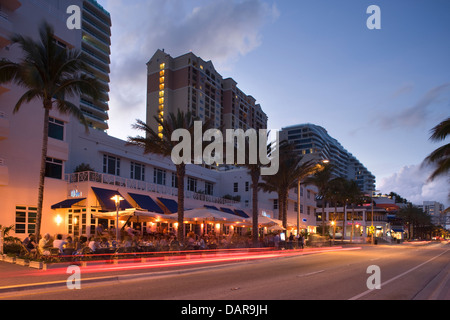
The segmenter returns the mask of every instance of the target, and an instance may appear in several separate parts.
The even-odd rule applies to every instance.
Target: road
[[[139,274],[128,272],[128,276],[114,280],[83,284],[79,290],[70,290],[66,287],[52,288],[29,291],[4,293],[0,295],[0,299],[73,300],[80,299],[87,300],[104,299],[113,300],[179,300],[183,301],[206,300],[240,301],[249,300],[419,300],[450,300],[450,244],[432,243],[424,245],[397,245],[363,246],[354,250],[342,250],[306,255],[295,255],[266,259],[224,263],[216,265],[208,265],[184,270],[179,268],[177,272],[157,274],[149,270],[141,270]],[[376,266],[379,273],[368,270],[369,266]],[[380,289],[368,289],[376,284],[380,284]]]

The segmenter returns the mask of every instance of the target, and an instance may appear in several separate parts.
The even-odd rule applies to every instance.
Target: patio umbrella
[[[151,222],[170,221],[174,220],[172,215],[168,215],[134,209],[119,211],[119,221],[138,222]],[[114,212],[108,212],[92,214],[94,215],[92,216],[102,219],[116,220],[116,214],[115,210]]]
[[[196,221],[213,222],[225,224],[236,224],[234,223],[243,224],[247,224],[249,223],[248,219],[245,219],[237,215],[231,214],[221,211],[210,208],[201,207],[194,209],[184,211],[184,216],[185,220],[192,221]],[[172,216],[176,218],[177,214],[166,215],[168,216]]]

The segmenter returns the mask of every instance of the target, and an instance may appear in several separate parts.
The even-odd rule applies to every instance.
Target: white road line
[[[436,256],[402,273],[393,278],[390,279],[381,284],[381,288],[382,287],[392,282],[409,273],[415,270],[432,261],[444,254],[448,252],[450,249],[447,249],[447,250]],[[374,291],[373,289],[370,289],[366,291],[349,299],[350,300],[356,300]]]

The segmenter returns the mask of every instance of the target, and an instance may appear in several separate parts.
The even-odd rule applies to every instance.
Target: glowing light
[[[58,214],[55,218],[55,221],[58,226],[61,224],[63,220],[61,216],[59,215]]]

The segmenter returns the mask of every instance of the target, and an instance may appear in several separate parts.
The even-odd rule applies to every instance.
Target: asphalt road
[[[436,300],[450,300],[450,244],[434,243],[423,245],[364,246],[355,250],[346,250],[305,255],[296,255],[267,259],[225,263],[186,269],[178,268],[178,272],[158,273],[142,270],[138,272],[128,271],[125,276],[108,281],[100,281],[81,285],[81,289],[70,290],[66,287],[49,288],[29,291],[9,292],[0,294],[0,299],[22,300],[78,300],[178,300],[190,307],[189,301],[208,300],[230,301],[265,300]],[[183,311],[197,312],[191,309]]]

